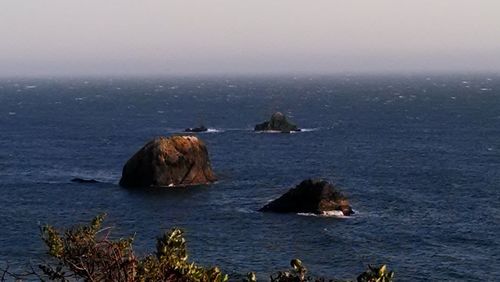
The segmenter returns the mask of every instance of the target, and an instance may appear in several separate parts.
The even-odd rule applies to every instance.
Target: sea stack
[[[321,180],[308,179],[303,181],[297,186],[291,189],[279,198],[269,203],[259,210],[265,212],[290,213],[311,213],[321,215],[326,215],[340,213],[346,216],[352,215],[354,213],[347,199],[340,191],[327,181]]]
[[[134,188],[137,187],[168,187],[207,184],[214,182],[216,179],[211,167],[206,146],[200,139],[194,136],[173,136],[169,138],[165,137],[158,137],[149,142],[145,145],[129,159],[123,168],[122,176],[119,184],[124,187]]]
[[[280,112],[275,112],[271,117],[270,121],[267,121],[256,125],[254,130],[257,131],[278,131],[284,133],[289,133],[295,131],[301,131],[296,125],[289,122],[284,114]]]

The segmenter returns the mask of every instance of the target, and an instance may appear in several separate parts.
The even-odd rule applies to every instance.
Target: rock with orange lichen
[[[173,136],[169,138],[165,137],[158,137],[149,142],[128,160],[123,169],[120,185],[124,187],[166,187],[208,184],[217,180],[212,170],[205,144],[198,138],[194,136]]]
[[[324,215],[336,215],[338,212],[341,215],[348,216],[354,213],[346,197],[337,189],[331,184],[326,181],[318,180],[308,179],[303,181],[297,186],[291,189],[279,198],[269,203],[259,210],[265,212],[292,213],[310,213]]]

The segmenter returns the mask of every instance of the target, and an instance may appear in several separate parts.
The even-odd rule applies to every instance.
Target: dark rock
[[[259,210],[261,211],[266,212],[291,213],[303,213],[326,214],[329,212],[340,211],[347,216],[354,213],[346,197],[331,184],[326,181],[308,179],[303,181],[297,186],[291,189],[279,198],[269,203]]]
[[[100,182],[94,179],[86,179],[78,178],[74,178],[70,180],[72,181],[70,182],[83,183],[98,183]]]
[[[207,150],[205,145],[199,138],[192,136],[174,136],[169,138],[163,137],[156,138],[149,142],[128,160],[123,169],[120,185],[124,187],[136,187],[181,186],[203,184],[208,184],[217,180],[211,168]]]
[[[205,132],[209,129],[208,128],[202,125],[203,126],[192,128],[187,128],[183,131],[188,132]]]
[[[256,125],[254,130],[257,131],[279,131],[283,133],[289,133],[293,131],[300,131],[300,129],[294,124],[290,123],[287,119],[285,115],[280,112],[275,112],[271,117],[270,121],[267,121]]]

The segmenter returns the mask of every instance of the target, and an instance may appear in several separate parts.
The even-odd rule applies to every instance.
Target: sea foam
[[[345,218],[350,218],[353,216],[345,216],[342,211],[326,211],[320,214],[310,213],[297,213],[297,215],[304,216],[322,217],[326,217]]]

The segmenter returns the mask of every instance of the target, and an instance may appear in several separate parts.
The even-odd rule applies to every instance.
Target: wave
[[[215,133],[224,132],[224,130],[220,129],[212,128],[208,128],[206,132],[207,133]]]
[[[310,132],[317,131],[321,128],[317,127],[319,128],[302,128],[300,132]],[[299,133],[298,131],[297,133]]]
[[[166,128],[166,131],[170,133],[180,134],[178,133],[186,134],[190,134],[194,133],[198,134],[211,133],[221,133],[232,129],[211,128],[207,128],[207,131],[197,132],[187,132],[186,133],[185,128]]]
[[[316,131],[320,130],[319,126],[318,128],[301,128],[301,130],[299,131],[291,131],[288,133],[292,134],[296,134],[310,132]],[[263,131],[256,131],[256,133],[268,133],[273,134],[278,133],[282,133],[282,131],[276,130],[265,130]],[[253,132],[253,129],[252,130]]]
[[[242,213],[248,214],[257,213],[257,211],[255,210],[253,210],[249,208],[237,208],[236,211]]]
[[[253,132],[259,134],[275,134],[282,133],[282,131],[276,130],[255,131],[253,128],[207,128],[207,131],[201,132],[186,132],[184,128],[166,128],[166,131],[170,133],[196,133],[200,134],[207,133],[219,133],[237,131],[249,132]],[[301,128],[301,131],[294,131],[288,132],[291,134],[295,134],[311,132],[318,131],[322,128],[318,127],[316,128]]]
[[[345,216],[342,211],[326,211],[321,214],[309,213],[297,213],[297,215],[304,216],[323,217],[343,218],[352,218],[352,216]],[[357,212],[353,213],[356,214],[356,213]]]

